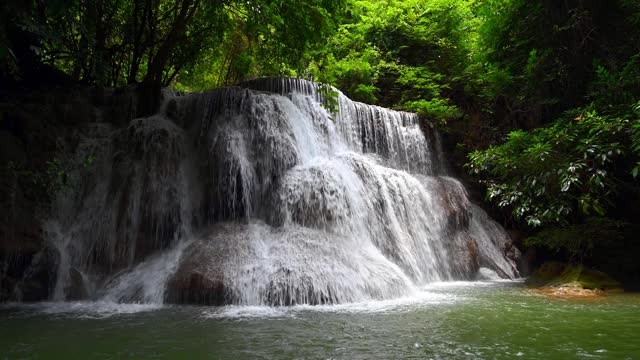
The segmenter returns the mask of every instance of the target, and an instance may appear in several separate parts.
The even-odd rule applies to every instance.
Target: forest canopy
[[[21,78],[40,65],[50,66],[63,72],[73,80],[103,86],[116,87],[143,82],[189,89],[204,89],[233,83],[246,78],[269,74],[284,74],[303,67],[303,60],[306,53],[335,29],[337,20],[344,9],[344,0],[285,1],[281,0],[240,1],[232,0],[59,0],[33,1],[10,0],[2,5],[3,28],[0,39],[3,76]]]

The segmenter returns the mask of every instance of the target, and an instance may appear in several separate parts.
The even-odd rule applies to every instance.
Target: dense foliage
[[[623,210],[639,198],[640,190],[637,181],[640,144],[640,4],[631,0],[600,1],[508,0],[455,0],[409,1],[376,0],[351,2],[348,15],[326,47],[315,53],[308,72],[316,78],[335,85],[356,100],[417,112],[434,122],[441,124],[460,152],[469,154],[467,168],[475,180],[485,185],[488,199],[511,214],[511,223],[531,233],[543,228],[528,244],[567,250],[571,254],[582,254],[594,245],[576,234],[591,234],[595,238],[606,237],[603,224],[622,224],[639,220]]]
[[[609,2],[581,2],[558,4],[513,1],[505,10],[501,29],[489,31],[484,38],[494,42],[487,54],[502,71],[502,91],[494,93],[497,100],[501,98],[507,109],[506,120],[515,127],[543,127],[529,131],[517,130],[509,133],[505,144],[470,154],[469,169],[488,184],[488,196],[501,206],[510,208],[516,217],[527,220],[529,225],[580,223],[590,215],[604,216],[615,204],[618,196],[627,196],[621,190],[637,187],[633,178],[637,176],[638,144],[638,108],[636,103],[640,98],[640,55],[638,19],[638,6],[627,1]]]
[[[348,17],[326,47],[317,52],[309,67],[309,74],[321,81],[334,84],[353,99],[385,106],[418,112],[441,122],[460,116],[460,110],[450,99],[453,94],[463,88],[466,81],[464,74],[466,61],[472,50],[475,32],[478,22],[473,13],[473,1],[434,0],[430,1],[413,0],[409,1],[352,1]]]
[[[37,67],[48,66],[61,70],[75,81],[114,87],[141,82],[149,83],[156,86],[183,83],[190,87],[200,88],[224,85],[249,76],[279,74],[303,67],[304,54],[334,29],[333,23],[341,12],[344,2],[340,0],[289,1],[277,0],[238,1],[234,0],[213,1],[209,0],[58,0],[36,1],[9,0],[1,5],[3,27],[0,31],[0,61],[3,78],[19,78],[29,76]]]
[[[545,127],[527,131],[517,130],[509,133],[507,142],[499,146],[491,146],[488,150],[472,152],[469,167],[474,174],[482,175],[487,186],[489,198],[498,202],[499,206],[512,208],[515,216],[524,219],[532,226],[539,226],[544,223],[565,223],[579,220],[580,216],[605,215],[607,208],[612,205],[612,199],[618,191],[620,182],[629,177],[637,175],[638,169],[633,167],[637,160],[634,144],[634,129],[639,125],[638,116],[623,117],[599,115],[595,110],[579,109]]]

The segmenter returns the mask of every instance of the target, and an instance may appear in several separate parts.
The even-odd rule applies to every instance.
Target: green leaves
[[[511,208],[514,217],[524,220],[531,226],[568,222],[570,216],[605,215],[612,195],[616,192],[619,181],[614,173],[618,164],[631,156],[637,160],[637,143],[633,142],[638,124],[622,117],[602,116],[588,109],[579,109],[558,120],[547,127],[528,131],[512,131],[504,144],[469,154],[467,167],[471,173],[482,178],[487,188],[487,197],[502,207]],[[638,173],[638,166],[629,172],[635,177]],[[636,150],[633,156],[630,147]]]
[[[461,70],[465,67],[475,40],[473,31],[478,23],[472,12],[474,1],[462,0],[359,1],[355,0],[350,3],[350,15],[340,27],[327,46],[316,53],[308,68],[310,75],[320,81],[330,83],[341,89],[346,95],[355,100],[418,113],[435,122],[443,124],[462,115],[460,109],[449,99],[454,87],[461,87],[468,80]]]
[[[558,227],[550,227],[525,240],[525,245],[546,248],[557,253],[562,250],[566,251],[569,256],[570,260],[581,262],[586,257],[590,256],[592,251],[599,245],[611,244],[621,240],[624,236],[624,229],[627,224],[619,221],[615,221],[596,216],[591,216],[586,218],[583,223],[574,225]]]
[[[447,122],[451,119],[461,117],[462,115],[461,111],[454,105],[450,104],[450,100],[435,97],[430,100],[407,101],[403,104],[402,108],[411,112],[415,112],[424,117],[429,119],[442,126],[446,126]]]
[[[339,110],[339,93],[331,85],[324,83],[318,83],[318,93],[322,98],[321,105],[330,113],[330,118],[333,122],[335,116]]]
[[[117,87],[144,81],[158,85],[173,85],[181,89],[203,90],[208,87],[220,86],[257,76],[292,76],[306,67],[308,51],[319,44],[335,30],[337,19],[343,15],[345,0],[311,0],[307,1],[257,0],[244,1],[234,0],[217,1],[191,0],[72,0],[68,1],[50,0],[2,5],[0,9],[11,24],[6,28],[17,27],[37,52],[38,61],[66,72],[72,80],[105,86]],[[14,44],[24,40],[17,36],[8,43],[6,53],[10,53],[12,47],[22,47]],[[0,56],[0,72],[11,65],[7,56]],[[0,48],[4,49],[5,28],[0,35]]]

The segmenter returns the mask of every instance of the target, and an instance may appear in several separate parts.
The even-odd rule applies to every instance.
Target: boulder
[[[227,303],[225,293],[224,276],[222,266],[222,259],[219,259],[220,255],[215,253],[215,249],[210,246],[204,241],[197,241],[184,251],[181,262],[174,276],[168,280],[165,296],[165,302],[175,304],[189,304],[212,305],[218,306]]]
[[[85,300],[89,298],[89,292],[85,284],[84,278],[82,274],[79,270],[75,268],[71,268],[69,271],[69,282],[67,287],[65,288],[66,300],[72,301]]]
[[[225,305],[223,304],[286,306],[301,304],[316,305],[355,302],[364,299],[385,299],[408,294],[410,286],[408,278],[370,243],[359,243],[349,238],[315,229],[300,227],[274,228],[262,223],[249,224],[228,223],[218,224],[198,240],[193,242],[182,254],[174,276],[168,281],[165,293],[166,302],[205,305]]]
[[[221,273],[202,273],[195,270],[187,271],[182,270],[168,282],[165,300],[167,303],[178,304],[195,304],[221,306],[225,304],[225,288]]]
[[[19,280],[16,283],[13,291],[11,300],[28,302],[41,301],[49,299],[56,279],[56,272],[54,271],[57,267],[59,262],[59,254],[54,250],[47,247],[42,250],[33,256],[29,262],[25,262],[22,266],[26,269]]]

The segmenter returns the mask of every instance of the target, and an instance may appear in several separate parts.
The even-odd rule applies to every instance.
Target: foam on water
[[[208,319],[236,319],[265,318],[294,318],[298,317],[300,313],[307,312],[332,313],[341,314],[376,313],[395,313],[411,311],[418,307],[452,304],[467,300],[464,296],[452,293],[439,293],[424,291],[417,291],[410,296],[399,297],[394,299],[329,305],[319,305],[315,306],[307,305],[301,305],[281,307],[263,306],[243,306],[233,305],[203,310],[201,317]]]
[[[224,307],[214,308],[207,308],[201,312],[201,317],[204,319],[239,319],[266,318],[287,318],[296,317],[291,307],[254,306],[249,306],[229,305]]]
[[[414,311],[418,308],[452,305],[470,301],[476,298],[472,291],[479,288],[487,288],[519,285],[523,283],[521,279],[515,280],[502,279],[498,280],[476,281],[453,281],[432,283],[413,290],[410,295],[384,300],[313,306],[308,305],[282,306],[277,307],[269,306],[243,306],[233,305],[203,309],[201,315],[204,319],[224,319],[241,320],[259,318],[298,318],[302,312],[311,312],[345,314],[390,313],[401,313]]]
[[[461,289],[473,288],[486,287],[494,287],[500,285],[511,285],[520,284],[525,280],[519,279],[514,280],[508,279],[498,279],[496,280],[484,280],[462,281],[434,282],[420,287],[421,290],[430,291],[450,290]]]
[[[246,320],[260,318],[280,319],[301,317],[301,314],[311,312],[335,314],[403,313],[426,307],[446,306],[475,300],[474,289],[518,285],[522,281],[502,280],[495,281],[457,281],[433,283],[414,290],[409,295],[386,300],[369,301],[327,305],[264,306],[230,305],[215,307],[205,307],[199,310],[201,319],[217,319]],[[0,305],[0,309],[9,309],[19,316],[45,314],[76,318],[103,319],[112,317],[167,309],[167,305],[148,303],[126,303],[111,301],[100,300],[96,301],[49,302],[27,304],[23,303],[9,303]]]
[[[133,314],[143,312],[156,311],[164,307],[160,304],[143,304],[121,303],[106,301],[73,301],[71,302],[46,302],[29,304],[15,303],[11,303],[2,305],[3,308],[22,311],[22,316],[26,313],[37,314],[58,315],[79,318],[86,318],[95,319],[108,318],[113,316]]]

